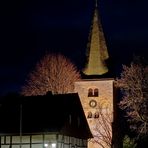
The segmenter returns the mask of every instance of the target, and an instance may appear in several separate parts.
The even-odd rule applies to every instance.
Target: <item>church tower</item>
[[[88,148],[110,148],[112,144],[112,124],[114,120],[114,99],[115,101],[114,94],[114,79],[110,78],[93,78],[91,79],[83,79],[77,82],[75,82],[75,90],[79,95],[85,114],[87,120],[91,131],[94,137],[88,143]],[[96,4],[95,8],[94,13],[90,35],[88,54],[88,60],[86,66],[83,71],[83,73],[87,76],[99,76],[104,74],[108,72],[108,69],[106,65],[105,66],[105,61],[108,57],[108,53],[106,43],[105,45],[105,40],[99,16],[98,9],[97,0],[96,0]]]

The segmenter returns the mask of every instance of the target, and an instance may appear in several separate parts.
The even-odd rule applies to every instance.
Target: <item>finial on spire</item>
[[[98,7],[97,0],[95,0],[95,7],[97,8]]]

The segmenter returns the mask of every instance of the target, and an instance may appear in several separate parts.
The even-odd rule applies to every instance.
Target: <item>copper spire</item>
[[[104,74],[108,72],[108,69],[106,65],[105,64],[105,60],[108,59],[108,53],[102,28],[98,12],[98,7],[97,0],[96,0],[95,9],[93,18],[92,27],[90,33],[90,39],[88,43],[89,44],[88,51],[88,60],[85,68],[83,72],[84,74],[89,75],[100,75]]]

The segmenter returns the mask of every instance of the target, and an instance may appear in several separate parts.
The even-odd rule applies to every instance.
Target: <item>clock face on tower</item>
[[[94,100],[90,100],[89,104],[91,108],[92,107],[93,108],[97,106],[97,102]]]

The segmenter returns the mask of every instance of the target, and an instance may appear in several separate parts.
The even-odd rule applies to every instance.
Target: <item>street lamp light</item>
[[[56,148],[56,143],[53,143],[51,144],[52,148]]]
[[[56,143],[52,143],[51,146],[51,148],[56,148]],[[44,146],[45,147],[47,148],[49,145],[50,144],[45,143]]]
[[[45,142],[44,147],[48,147],[48,144],[46,143]]]

